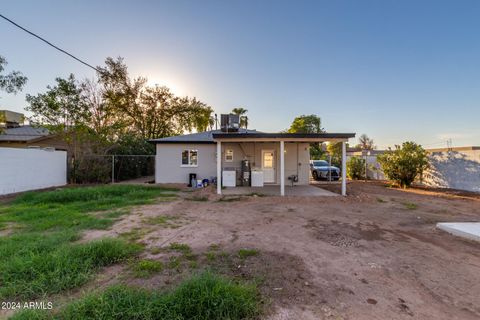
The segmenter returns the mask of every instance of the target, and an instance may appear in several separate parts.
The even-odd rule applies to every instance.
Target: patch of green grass
[[[163,248],[159,247],[153,247],[155,248],[151,248],[150,251],[151,254],[156,255],[163,252],[164,250]]]
[[[220,249],[220,245],[218,244],[212,244],[209,246],[209,250],[214,251],[218,251]]]
[[[387,201],[381,198],[376,198],[376,201],[380,203],[384,203]]]
[[[179,271],[181,266],[181,262],[182,262],[180,257],[172,256],[169,259],[168,263],[167,265],[169,269],[173,269]]]
[[[173,242],[174,243],[170,243],[169,248],[169,249],[173,251],[180,252],[183,254],[189,254],[193,251],[192,250],[190,246],[186,244]]]
[[[120,285],[111,287],[101,292],[89,294],[80,299],[54,312],[48,311],[31,311],[19,312],[12,317],[16,320],[29,319],[111,319],[125,320],[136,319],[181,319],[214,320],[227,319],[231,320],[250,319],[258,317],[261,311],[258,291],[255,285],[249,284],[237,283],[209,272],[204,272],[185,281],[172,291],[164,293]]]
[[[150,232],[151,232],[151,230],[146,228],[135,228],[127,232],[121,233],[120,236],[121,237],[129,241],[135,242],[141,239]]]
[[[118,218],[122,216],[130,213],[130,209],[128,208],[118,208],[120,209],[116,209],[109,211],[107,211],[101,215],[103,216],[101,217],[113,219]]]
[[[16,225],[16,232],[2,237],[0,243],[0,298],[7,299],[21,298],[29,299],[52,293],[56,293],[79,286],[87,281],[98,268],[117,262],[135,254],[140,247],[121,240],[105,240],[80,245],[72,242],[79,240],[80,232],[87,229],[104,229],[110,227],[120,215],[125,214],[130,206],[151,203],[164,192],[172,192],[176,190],[147,186],[112,185],[106,186],[67,188],[44,192],[31,192],[23,194],[7,204],[0,205],[0,225],[12,224]]]
[[[206,253],[205,251],[205,257],[206,257],[208,261],[212,262],[216,260],[217,256],[216,252],[211,251],[207,251]]]
[[[248,257],[255,256],[259,254],[259,251],[256,249],[251,249],[243,248],[239,250],[237,254],[242,259],[244,259]]]
[[[406,209],[410,210],[414,210],[418,208],[418,205],[414,203],[408,202],[403,202],[405,203],[401,203],[405,206]]]
[[[206,196],[201,196],[195,195],[193,196],[184,198],[187,200],[192,201],[197,201],[204,202],[209,200],[210,199]]]
[[[84,244],[64,244],[70,240],[75,239],[75,235],[71,233],[65,233],[39,239],[35,235],[25,236],[13,236],[2,241],[2,251],[1,256],[5,257],[0,264],[0,298],[13,297],[26,299],[39,297],[45,294],[58,293],[64,290],[74,288],[87,282],[98,268],[113,264],[117,262],[122,261],[139,252],[140,247],[136,245],[127,243],[119,239],[106,239],[94,241]],[[14,252],[20,244],[22,247],[21,252]]]
[[[164,215],[160,216],[150,217],[143,220],[144,223],[151,225],[157,225],[162,226],[168,228],[178,228],[182,225],[177,222],[176,221],[180,218],[177,216],[167,215]]]
[[[163,263],[160,261],[147,259],[143,259],[135,262],[133,266],[134,275],[137,277],[145,278],[150,276],[155,273],[159,272],[163,270]]]

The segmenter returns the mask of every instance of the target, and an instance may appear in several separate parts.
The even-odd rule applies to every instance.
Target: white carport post
[[[342,143],[342,167],[341,171],[342,175],[342,179],[341,192],[342,196],[346,196],[346,143],[344,140]]]
[[[221,142],[219,141],[217,141],[217,158],[216,156],[217,164],[217,194],[221,194],[222,187],[221,182],[222,184],[221,169],[221,158],[222,160],[221,153]]]
[[[281,196],[284,196],[285,194],[285,161],[284,159],[285,155],[284,141],[280,141],[280,190]]]

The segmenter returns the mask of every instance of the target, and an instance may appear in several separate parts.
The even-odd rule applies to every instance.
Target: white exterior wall
[[[280,142],[264,143],[226,143],[225,141],[222,145],[222,168],[237,168],[237,179],[240,179],[241,160],[250,160],[252,169],[261,169],[262,154],[262,150],[275,150],[275,183],[280,184]],[[285,185],[289,184],[288,176],[293,175],[298,175],[298,182],[295,184],[309,184],[309,164],[310,156],[308,143],[289,143],[285,142]],[[234,158],[232,162],[225,162],[225,152],[228,148],[234,151]]]
[[[0,149],[0,195],[45,188],[66,185],[67,181],[67,155],[65,151],[51,151],[39,149],[1,148]]]
[[[196,173],[198,179],[216,177],[216,144],[170,144],[156,144],[155,177],[155,183],[188,183],[189,175],[191,173]],[[182,153],[183,150],[198,150],[198,167],[185,167],[181,165]]]
[[[197,173],[197,179],[216,177],[216,144],[170,144],[156,144],[156,152],[155,183],[188,183],[188,177],[189,173]],[[275,150],[276,163],[275,166],[275,180],[278,185],[280,182],[280,154],[279,156],[280,143],[224,143],[222,145],[222,168],[233,168],[237,169],[237,179],[240,180],[241,161],[245,159],[250,160],[252,168],[261,168],[261,153],[263,149],[271,149]],[[309,184],[309,161],[310,159],[308,143],[285,143],[285,182],[287,186],[290,182],[288,176],[296,174],[299,178],[298,184]],[[181,157],[182,151],[187,149],[192,150],[198,150],[198,167],[181,167]],[[225,162],[225,150],[232,149],[234,154],[234,158],[232,162]]]
[[[425,172],[423,176],[423,183],[429,186],[444,188],[450,188],[469,191],[480,192],[480,150],[463,150],[459,151],[446,151],[430,152],[429,157],[430,169]]]

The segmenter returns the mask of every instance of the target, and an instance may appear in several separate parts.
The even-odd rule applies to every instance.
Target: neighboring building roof
[[[163,138],[149,140],[149,142],[156,143],[211,143],[215,143],[214,141],[213,134],[218,133],[222,133],[222,130],[212,130],[208,131],[190,134],[175,136]],[[234,134],[250,132],[258,133],[258,131],[254,130],[239,129],[239,132]],[[233,134],[235,133],[230,133]]]
[[[426,149],[427,152],[438,152],[457,151],[467,151],[480,150],[480,146],[465,146],[463,147],[458,147],[444,148],[440,148]]]
[[[191,134],[149,140],[149,142],[156,143],[215,143],[215,139],[288,139],[293,140],[323,139],[327,140],[338,139],[346,139],[355,137],[355,133],[321,133],[317,134],[299,133],[265,133],[254,130],[241,129],[237,132],[224,132],[220,130],[215,130]]]
[[[48,129],[41,127],[33,127],[29,125],[25,125],[27,126],[22,126],[14,128],[8,128],[4,129],[2,133],[0,133],[0,141],[21,142],[28,142],[36,140],[50,135]]]

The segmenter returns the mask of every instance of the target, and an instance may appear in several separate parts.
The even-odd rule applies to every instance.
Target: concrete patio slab
[[[437,228],[438,228],[456,236],[458,236],[472,240],[480,241],[480,222],[463,222],[461,223],[437,223]]]
[[[265,195],[276,196],[280,195],[280,186],[276,185],[266,185],[263,187],[245,187],[241,186],[237,187],[228,187],[222,190],[222,195],[244,195],[254,193],[262,194]],[[318,187],[307,185],[300,185],[296,186],[285,186],[285,195],[288,196],[340,196],[340,195]]]

